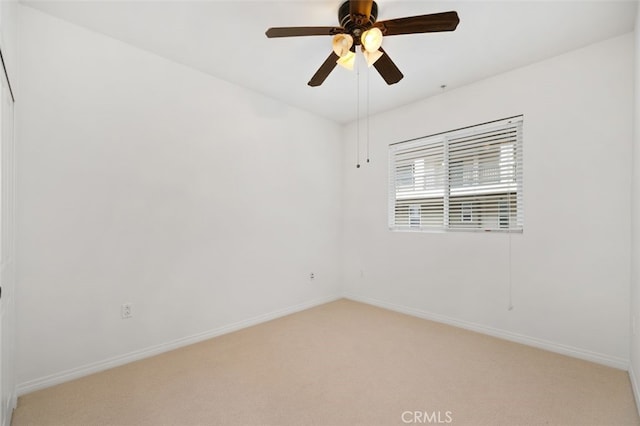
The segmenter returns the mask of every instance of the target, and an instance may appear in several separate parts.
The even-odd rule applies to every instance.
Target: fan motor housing
[[[372,4],[370,16],[367,17],[363,15],[351,15],[350,10],[350,1],[346,0],[340,7],[338,12],[338,16],[340,24],[346,31],[348,33],[354,36],[354,44],[360,44],[360,34],[370,28],[376,21],[378,13],[378,8],[375,0]]]

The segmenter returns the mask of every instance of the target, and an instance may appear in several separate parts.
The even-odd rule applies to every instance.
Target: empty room
[[[640,7],[637,0],[616,1],[188,0],[1,0],[0,19],[0,426],[417,425],[639,425],[640,375]]]

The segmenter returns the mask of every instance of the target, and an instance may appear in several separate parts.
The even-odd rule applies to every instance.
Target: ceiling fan
[[[356,46],[361,45],[361,49],[369,66],[373,65],[388,85],[394,84],[402,79],[403,75],[381,46],[383,36],[450,31],[455,30],[459,22],[458,14],[454,11],[401,18],[393,19],[377,22],[378,8],[376,2],[372,0],[347,0],[339,7],[338,16],[340,26],[330,27],[277,27],[269,28],[266,32],[267,38],[326,35],[333,36],[333,51],[307,84],[314,87],[322,84],[337,64],[352,69],[355,56]]]

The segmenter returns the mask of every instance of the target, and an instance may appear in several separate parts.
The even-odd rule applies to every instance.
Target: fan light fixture
[[[370,68],[383,54],[379,49],[382,43],[382,33],[380,29],[373,27],[363,33],[360,39],[361,43],[361,48],[367,64]],[[355,61],[355,52],[352,50],[354,42],[353,37],[349,34],[338,34],[333,37],[332,45],[334,53],[339,57],[336,63],[349,70],[353,70]]]
[[[373,27],[363,33],[361,37],[361,42],[363,47],[366,51],[371,53],[377,51],[381,47],[383,34],[381,30],[377,27]]]
[[[367,51],[363,45],[362,49],[363,55],[365,59],[368,66],[369,67],[371,67],[383,54],[383,52],[376,50],[372,52]]]
[[[347,34],[338,34],[333,37],[332,45],[334,53],[341,58],[349,54],[350,50],[353,45],[353,39],[351,35]]]
[[[353,37],[348,34],[338,34],[333,37],[332,45],[334,53],[339,57],[336,62],[343,67],[352,71],[354,67],[355,57],[355,53],[351,50],[353,46]]]
[[[355,59],[356,55],[354,51],[348,51],[345,55],[339,58],[336,62],[341,66],[349,70],[353,70],[354,68]]]
[[[363,33],[361,37],[362,51],[368,66],[370,67],[384,54],[379,50],[382,43],[382,37],[383,35],[380,29],[376,27],[373,27]]]

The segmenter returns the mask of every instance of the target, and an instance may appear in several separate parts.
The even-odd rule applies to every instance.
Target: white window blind
[[[389,215],[390,228],[397,230],[438,230],[523,231],[522,158],[522,116],[502,120],[390,145],[390,170]]]

